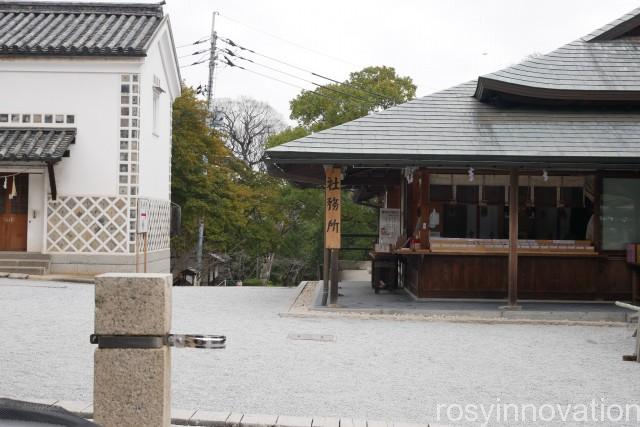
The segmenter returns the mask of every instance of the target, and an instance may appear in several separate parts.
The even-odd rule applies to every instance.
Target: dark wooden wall
[[[631,295],[631,272],[622,256],[581,257],[559,256],[520,256],[518,267],[518,298],[527,299],[555,299],[604,300],[629,299]],[[406,267],[405,286],[415,295],[422,298],[507,298],[507,257],[492,255],[432,255],[405,255]]]

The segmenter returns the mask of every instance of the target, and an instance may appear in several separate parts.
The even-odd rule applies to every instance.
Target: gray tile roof
[[[640,163],[640,112],[617,111],[552,109],[541,107],[512,107],[507,109],[481,102],[472,96],[476,87],[475,80],[464,84],[396,106],[270,149],[266,152],[273,163],[394,164],[409,164],[416,162],[458,161],[462,162],[505,161],[535,161]]]
[[[60,55],[69,56],[88,55],[111,56],[145,56],[148,42],[163,18],[162,6],[158,4],[79,3],[67,3],[0,1],[0,55]]]
[[[639,7],[606,25],[594,31],[585,37],[584,39],[589,41],[606,40],[610,40],[621,36],[631,30],[638,27],[640,24],[640,7]]]
[[[60,159],[68,149],[70,144],[75,142],[76,128],[6,128],[0,127],[0,161],[56,161]]]
[[[480,77],[476,96],[480,99],[488,99],[488,95],[492,91],[544,99],[571,99],[611,101],[616,100],[640,101],[640,37],[624,35],[640,26],[640,7],[630,13],[582,38],[561,47],[547,54],[530,58],[516,65]]]
[[[550,53],[452,88],[402,104],[285,144],[266,151],[271,165],[337,164],[370,166],[377,165],[405,165],[418,164],[439,166],[484,165],[555,165],[582,168],[613,167],[638,170],[640,162],[640,97],[640,8],[583,38]],[[510,104],[492,102],[495,93],[507,94],[520,103]],[[591,103],[582,101],[631,101],[635,103]]]

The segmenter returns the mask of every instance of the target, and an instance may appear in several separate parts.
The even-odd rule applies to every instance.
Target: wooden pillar
[[[329,273],[325,278],[325,283],[330,276],[330,283],[328,297],[329,306],[337,304],[338,292],[338,264],[339,250],[341,246],[341,183],[342,171],[340,167],[325,166],[325,239],[325,273],[327,270],[327,263],[329,263]]]
[[[429,203],[430,199],[430,174],[426,171],[421,170],[419,176],[421,181],[419,201],[420,205],[420,217],[418,218],[419,224],[419,236],[421,245],[421,249],[430,249],[430,230],[428,227],[430,211]]]
[[[323,284],[322,305],[325,306],[327,305],[329,291],[330,257],[330,250],[325,248],[323,251],[324,255],[323,264],[323,276],[322,274]]]
[[[518,171],[514,168],[510,172],[509,222],[509,245],[508,268],[508,306],[504,308],[515,309],[519,308],[517,304],[517,289],[518,267],[518,224],[519,202],[518,198],[519,182]]]
[[[640,267],[638,266],[631,266],[632,272],[632,303],[636,305],[640,303],[640,282],[639,277],[640,271],[639,273]],[[640,331],[637,332],[640,333]]]
[[[603,180],[602,173],[597,173],[594,180],[594,199],[592,227],[593,229],[593,244],[596,252],[600,252],[602,248],[602,240],[601,209],[602,202]]]
[[[339,284],[339,249],[330,249],[330,255],[331,263],[330,274],[331,278],[330,278],[329,301],[329,306],[336,306],[338,300]]]

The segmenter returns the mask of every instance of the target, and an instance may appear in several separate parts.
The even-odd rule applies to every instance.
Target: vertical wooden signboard
[[[340,249],[341,245],[341,168],[327,167],[325,170],[326,179],[325,211],[325,249]]]

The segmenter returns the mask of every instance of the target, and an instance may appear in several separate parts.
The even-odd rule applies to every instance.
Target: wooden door
[[[28,175],[23,174],[15,176],[4,176],[0,175],[0,251],[26,251],[27,247],[28,195]],[[15,182],[16,195],[12,196],[12,190]],[[7,184],[5,189],[5,179]]]

